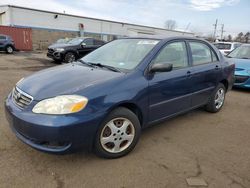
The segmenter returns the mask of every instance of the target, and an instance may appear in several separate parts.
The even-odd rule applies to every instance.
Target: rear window
[[[94,45],[103,45],[104,43],[104,41],[98,40],[94,40]]]
[[[219,49],[222,50],[230,50],[232,45],[232,44],[218,43],[213,44]]]

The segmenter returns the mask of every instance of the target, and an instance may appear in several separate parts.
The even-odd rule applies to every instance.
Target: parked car
[[[224,103],[226,92],[230,90],[233,84],[234,64],[228,63],[218,50],[207,42],[201,39],[181,37],[157,38],[128,38],[115,40],[97,49],[76,62],[59,66],[38,72],[19,81],[7,98],[5,103],[7,118],[12,129],[18,138],[32,147],[42,151],[53,153],[65,153],[75,151],[84,147],[94,150],[97,155],[107,158],[116,158],[128,154],[135,146],[140,137],[141,129],[151,125],[186,112],[199,107],[203,107],[210,112],[218,112],[222,107]]]
[[[214,43],[214,44],[220,51],[223,55],[226,55],[232,51],[236,48],[237,48],[242,45],[240,44],[242,43],[236,42],[216,42],[218,43]]]
[[[71,40],[66,43],[53,44],[53,45],[48,47],[48,51],[47,55],[48,57],[53,59],[56,61],[63,61],[67,63],[72,62],[82,57],[92,51],[98,48],[104,44],[106,43],[104,41],[92,38],[80,37],[79,37]]]
[[[235,62],[235,81],[234,85],[235,87],[246,88],[250,88],[250,44],[243,44],[243,45],[233,51],[227,55],[227,57],[232,58],[233,62]]]
[[[15,49],[15,45],[13,39],[9,36],[1,34],[0,35],[0,51],[4,51],[9,54],[12,54],[13,53]]]

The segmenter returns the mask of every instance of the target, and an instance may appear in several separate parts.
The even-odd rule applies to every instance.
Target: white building
[[[147,35],[165,35],[170,36],[183,35],[194,36],[193,33],[170,30],[160,28],[145,26],[113,21],[86,17],[80,16],[47,11],[15,6],[9,5],[2,5],[0,8],[0,25],[17,27],[26,28],[32,28],[32,40],[34,45],[39,46],[43,42],[45,47],[59,38],[66,37],[72,37],[82,35],[86,36],[90,36],[102,39],[108,41],[121,36],[133,36],[146,34]]]

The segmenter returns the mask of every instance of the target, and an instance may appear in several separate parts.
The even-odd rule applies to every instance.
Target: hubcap
[[[222,106],[224,102],[225,97],[225,93],[224,89],[220,88],[217,92],[215,98],[215,105],[216,109],[220,109]]]
[[[8,53],[12,53],[13,51],[12,47],[7,47],[7,51]]]
[[[110,121],[103,127],[100,138],[100,142],[104,150],[111,153],[118,153],[123,151],[129,147],[133,141],[135,134],[135,130],[134,126],[131,122],[131,121],[125,118],[115,118]]]

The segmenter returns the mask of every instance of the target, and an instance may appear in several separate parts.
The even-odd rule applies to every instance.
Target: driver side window
[[[157,56],[155,60],[154,59],[154,63],[161,63],[159,64],[168,63],[173,64],[173,68],[177,68],[175,69],[186,67],[188,66],[187,53],[185,42],[173,42],[169,44],[168,44],[164,47],[163,48]]]
[[[93,46],[94,44],[94,40],[90,38],[89,38],[87,40],[86,38],[83,42],[87,45],[85,46]]]

